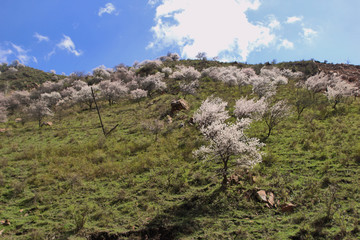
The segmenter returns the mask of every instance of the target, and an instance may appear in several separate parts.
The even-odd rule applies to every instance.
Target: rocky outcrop
[[[187,101],[183,99],[178,99],[180,100],[173,100],[171,103],[171,112],[173,113],[177,111],[187,110],[189,109],[189,105]]]

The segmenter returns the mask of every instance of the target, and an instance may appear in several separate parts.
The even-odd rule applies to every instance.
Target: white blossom
[[[132,91],[131,90],[130,95],[131,99],[135,99],[134,100],[143,98],[147,97],[147,91],[140,89],[136,89]]]
[[[194,156],[199,157],[209,156],[223,163],[221,170],[223,179],[222,184],[224,187],[227,183],[227,178],[229,166],[229,162],[231,158],[235,158],[237,164],[245,167],[251,167],[257,163],[261,162],[262,158],[261,154],[259,150],[264,144],[260,143],[258,139],[254,138],[249,138],[245,135],[244,131],[252,121],[249,119],[242,119],[234,123],[226,123],[224,116],[229,116],[227,112],[223,109],[227,105],[217,99],[218,103],[217,106],[221,106],[220,112],[224,113],[218,116],[221,118],[212,121],[207,125],[202,123],[200,130],[205,137],[209,141],[209,145],[203,146],[194,152]],[[194,119],[198,118],[197,114],[196,112]]]
[[[260,119],[263,115],[267,107],[267,104],[264,98],[259,99],[261,100],[256,101],[253,99],[248,100],[246,97],[240,99],[236,101],[235,106],[234,114],[238,119],[245,118],[251,118],[256,120]]]
[[[200,72],[195,69],[194,67],[186,67],[182,65],[178,66],[177,67],[177,71],[174,71],[172,75],[169,77],[178,80],[189,80],[187,81],[195,80],[199,79],[201,76]]]
[[[333,103],[333,108],[335,109],[337,104],[344,98],[350,96],[354,93],[357,88],[355,85],[342,80],[340,77],[336,77],[331,84],[327,87],[326,94],[326,95],[329,100],[329,101]]]
[[[50,107],[55,106],[60,99],[62,98],[59,92],[52,92],[50,93],[45,93],[41,94],[41,100],[45,101],[48,105]]]
[[[140,85],[141,89],[146,90],[151,97],[151,93],[155,91],[162,90],[166,89],[166,84],[167,83],[163,82],[164,74],[159,72],[158,73],[151,75],[148,76],[140,81]]]
[[[102,65],[94,69],[93,70],[93,76],[96,77],[104,79],[109,79],[111,76],[112,71],[113,73],[112,69],[107,68],[103,65]]]
[[[200,107],[195,113],[193,117],[194,122],[198,124],[200,127],[204,127],[208,126],[214,122],[216,121],[221,122],[223,122],[230,117],[228,113],[225,109],[227,105],[227,102],[224,102],[222,99],[218,98],[209,97],[204,101],[203,102]]]
[[[323,72],[322,72],[310,77],[306,80],[305,85],[309,91],[310,90],[311,90],[315,92],[321,92],[326,90],[328,83],[330,80],[330,76],[326,74]]]
[[[49,116],[53,115],[52,111],[48,108],[48,103],[42,100],[38,100],[31,103],[27,110],[27,113],[30,118],[38,121],[39,127],[41,127],[42,120],[45,116]]]
[[[261,98],[263,97],[268,98],[276,94],[276,86],[272,83],[270,79],[266,77],[260,76],[257,75],[250,78],[250,81],[253,87],[253,93],[255,93]]]
[[[15,73],[19,71],[15,68],[13,67],[10,67],[7,71],[10,73]]]
[[[189,83],[185,83],[185,82],[180,83],[180,91],[186,95],[188,94],[192,95],[195,94],[199,86],[199,82],[200,81],[196,80]]]
[[[115,101],[121,98],[123,98],[127,96],[128,88],[121,82],[117,82],[119,81],[111,82],[110,80],[106,80],[101,82],[100,81],[99,87],[101,91],[101,95],[109,102],[109,105],[112,105],[114,102]]]
[[[249,83],[249,79],[251,76],[255,76],[255,72],[251,69],[247,68],[241,69],[234,66],[230,66],[228,67],[211,67],[206,69],[202,71],[202,75],[205,76],[209,77],[217,81],[220,81],[230,86],[240,85],[246,85]]]

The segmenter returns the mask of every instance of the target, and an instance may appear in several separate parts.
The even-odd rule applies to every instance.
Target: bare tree
[[[207,60],[207,56],[206,52],[199,52],[195,57],[200,60],[206,61]]]
[[[286,101],[282,100],[277,102],[271,107],[267,108],[264,114],[263,115],[263,119],[268,127],[268,131],[267,135],[264,140],[265,140],[270,136],[271,132],[275,126],[276,126],[289,115],[290,111],[290,109]]]

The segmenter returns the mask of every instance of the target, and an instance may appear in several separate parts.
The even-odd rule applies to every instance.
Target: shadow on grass
[[[167,239],[165,240],[177,239],[181,236],[189,235],[195,232],[201,228],[196,219],[203,216],[215,216],[225,211],[228,205],[224,202],[226,199],[224,191],[220,188],[219,188],[210,193],[198,193],[184,200],[181,204],[168,208],[162,213],[158,215],[150,222],[138,230],[121,233],[113,234],[105,232],[92,233],[88,238],[90,240],[100,240],[131,239]]]

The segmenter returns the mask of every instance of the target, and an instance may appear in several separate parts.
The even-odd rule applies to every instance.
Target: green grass
[[[239,182],[228,187],[227,191],[220,191],[221,176],[217,173],[221,165],[211,161],[203,161],[193,158],[192,152],[205,143],[199,131],[187,122],[204,99],[212,94],[229,102],[229,109],[233,110],[234,102],[245,94],[251,94],[251,88],[240,89],[202,78],[199,94],[185,97],[191,107],[188,111],[173,114],[173,123],[167,123],[155,142],[155,135],[142,126],[148,121],[155,119],[165,120],[170,108],[171,100],[180,97],[165,93],[143,101],[139,104],[124,100],[110,107],[104,102],[100,102],[103,121],[107,131],[119,123],[118,128],[106,139],[102,134],[96,111],[82,110],[77,106],[49,118],[55,124],[51,127],[38,128],[36,122],[28,122],[23,125],[14,123],[14,116],[0,127],[9,129],[0,135],[0,220],[10,219],[11,226],[0,225],[4,239],[84,239],[90,236],[99,236],[135,239],[199,239],[332,239],[339,235],[349,240],[359,238],[360,157],[360,99],[339,105],[338,111],[334,112],[328,103],[318,104],[306,109],[298,120],[295,112],[277,126],[266,142],[264,161],[249,171],[232,166],[231,171],[239,176]],[[269,208],[255,199],[255,192],[261,189],[273,192],[280,205],[289,202],[297,205],[293,213],[283,213],[280,207]],[[266,124],[260,121],[253,123],[247,133],[251,136],[261,138],[266,134]],[[294,93],[291,84],[279,88],[276,98],[287,99]],[[330,205],[332,219],[325,219],[332,186],[336,186],[335,202]]]

